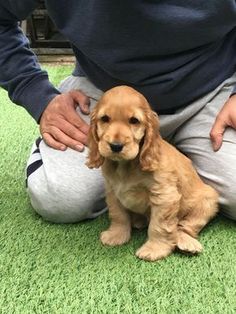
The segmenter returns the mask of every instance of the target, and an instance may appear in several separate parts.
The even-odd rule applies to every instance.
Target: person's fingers
[[[41,118],[40,125],[40,129],[41,133],[45,132],[50,133],[54,130],[53,127],[60,129],[66,134],[70,136],[74,139],[82,142],[86,145],[88,130],[89,132],[89,126],[80,116],[76,111],[73,105],[69,101],[66,110],[63,104],[59,107],[57,102],[57,109],[48,107]]]
[[[61,148],[63,148],[63,144],[65,147],[69,147],[72,149],[79,151],[83,151],[84,147],[84,146],[81,142],[74,140],[70,137],[64,133],[64,132],[57,128],[53,127],[50,133],[46,133],[48,132],[42,134],[44,141],[50,146],[57,149],[64,150],[66,150]]]
[[[73,99],[79,106],[83,114],[88,114],[90,113],[89,106],[90,105],[90,101],[89,97],[84,94],[81,91],[73,90],[69,92],[69,93]]]
[[[212,143],[213,149],[214,151],[218,151],[220,148],[222,144],[223,139],[223,135],[227,126],[225,119],[219,115],[216,119],[214,124],[210,132],[210,136]]]
[[[43,139],[47,145],[55,149],[65,151],[67,147],[62,143],[59,142],[54,139],[52,135],[46,132],[42,133],[42,135]]]
[[[59,95],[54,98],[48,105],[42,115],[40,121],[40,131],[46,143],[50,146],[56,149],[64,150],[68,147],[75,149],[79,151],[83,150],[87,142],[87,137],[89,130],[89,125],[87,124],[76,110],[78,103],[82,104],[83,110],[86,110],[86,106],[88,107],[89,102],[88,97],[77,91],[72,91],[72,92]]]
[[[57,121],[60,123],[60,128],[62,132],[63,132],[72,139],[78,142],[85,144],[87,144],[87,134],[86,134],[82,131],[86,129],[87,132],[87,125],[83,126],[83,124],[81,124],[81,129],[80,127],[76,127],[72,124],[66,120],[63,120],[61,119]]]
[[[68,110],[66,118],[67,122],[71,123],[74,126],[79,130],[86,135],[88,134],[89,130],[89,126],[79,115],[75,110]]]

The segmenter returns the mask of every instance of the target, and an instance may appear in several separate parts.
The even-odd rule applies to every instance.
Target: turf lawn
[[[39,133],[38,128],[33,120],[22,108],[12,105],[5,91],[0,90],[0,235],[0,313],[9,314],[48,313],[52,314],[87,313],[141,313],[159,314],[166,313],[236,313],[236,224],[220,216],[215,219],[201,233],[200,239],[205,249],[201,255],[192,257],[176,253],[165,260],[153,263],[138,260],[134,255],[135,250],[142,244],[146,237],[145,232],[135,232],[130,242],[126,245],[116,248],[104,248],[99,241],[99,233],[108,226],[108,216],[104,215],[96,220],[75,224],[61,225],[51,224],[42,220],[32,209],[25,191],[24,167],[33,141]],[[70,66],[48,67],[50,79],[56,84],[72,70]]]

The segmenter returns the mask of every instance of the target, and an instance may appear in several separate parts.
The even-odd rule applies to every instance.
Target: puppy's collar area
[[[133,169],[138,169],[139,167],[139,157],[138,155],[135,159],[131,160],[116,160],[106,159],[106,162],[110,163],[114,168],[114,170],[125,169],[127,170],[125,171],[131,171]]]

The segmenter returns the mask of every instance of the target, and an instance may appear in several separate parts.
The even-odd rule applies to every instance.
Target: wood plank
[[[74,64],[75,62],[75,58],[74,56],[66,55],[40,55],[38,56],[37,56],[40,63],[69,63]]]
[[[32,50],[38,55],[64,55],[73,56],[73,50],[69,48],[33,48]]]

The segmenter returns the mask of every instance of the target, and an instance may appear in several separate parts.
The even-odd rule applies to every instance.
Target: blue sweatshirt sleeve
[[[23,106],[36,121],[39,122],[41,115],[48,104],[59,92],[49,81],[47,73],[48,72],[42,71],[36,57],[30,48],[28,40],[18,25],[18,21],[25,19],[35,8],[38,4],[38,0],[0,0],[0,86],[7,90],[10,99],[16,104]]]

